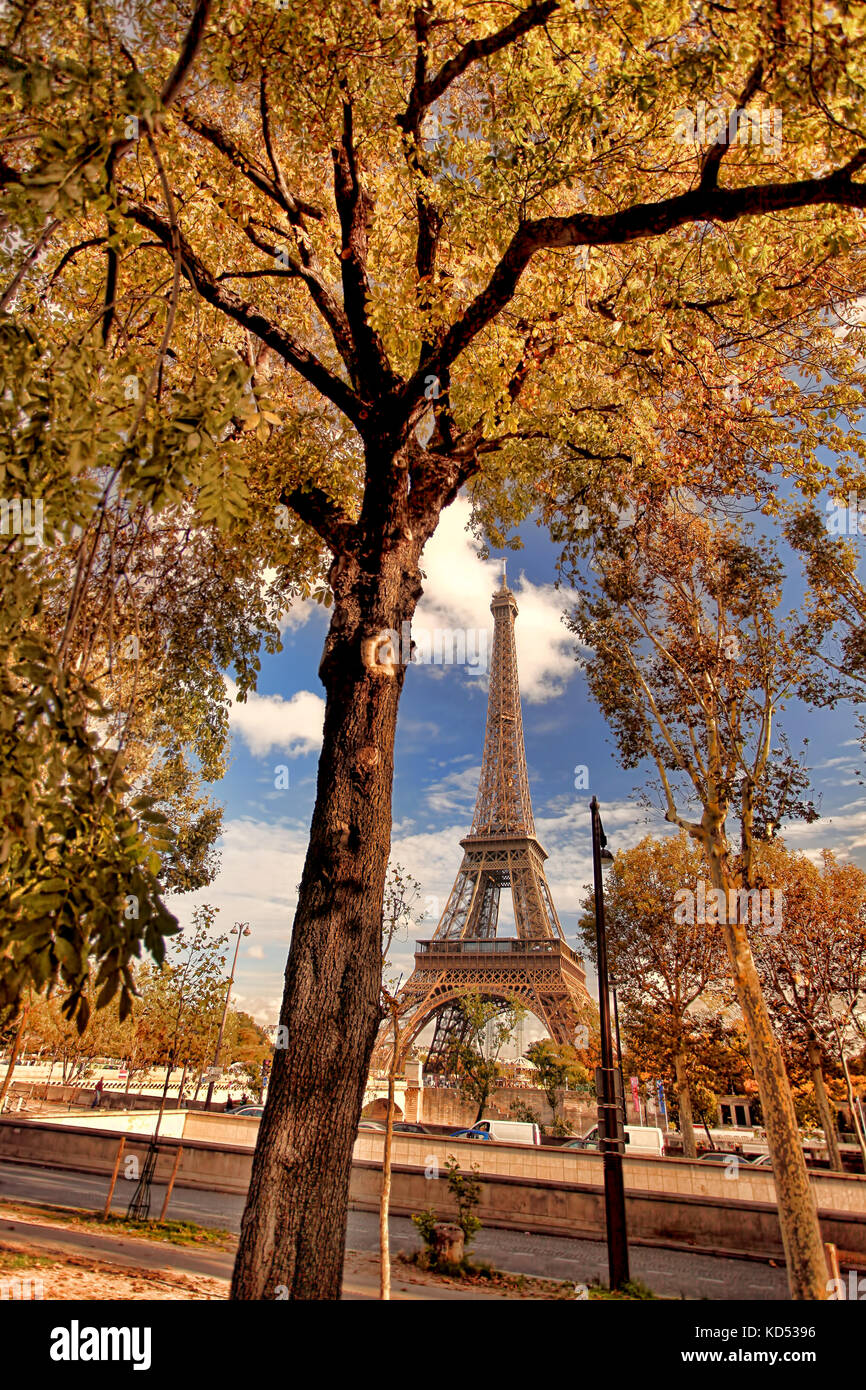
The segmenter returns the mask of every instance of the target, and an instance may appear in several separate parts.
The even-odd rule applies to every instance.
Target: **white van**
[[[538,1124],[497,1119],[479,1121],[471,1127],[475,1130],[489,1133],[492,1140],[503,1142],[518,1143],[540,1145],[540,1132]]]
[[[664,1156],[667,1152],[664,1133],[661,1128],[648,1126],[634,1126],[626,1125],[625,1129],[626,1141],[625,1152],[626,1156]],[[595,1149],[599,1148],[598,1135],[598,1125],[592,1128],[579,1140],[574,1141],[565,1147]]]

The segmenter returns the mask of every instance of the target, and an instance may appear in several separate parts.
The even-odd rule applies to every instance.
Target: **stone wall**
[[[445,1217],[453,1213],[444,1173],[445,1158],[453,1152],[464,1166],[478,1165],[482,1189],[479,1217],[489,1226],[602,1240],[604,1231],[602,1158],[596,1153],[504,1144],[477,1143],[434,1136],[398,1135],[394,1137],[392,1210],[405,1215],[432,1206]],[[726,1178],[723,1168],[686,1159],[624,1158],[629,1236],[644,1243],[780,1259],[781,1243],[772,1173],[742,1165],[737,1182]],[[119,1132],[79,1126],[0,1117],[0,1160],[102,1175],[107,1182],[118,1151]],[[156,1184],[167,1182],[179,1142],[184,1146],[177,1181],[179,1187],[244,1194],[250,1179],[252,1148],[185,1137],[161,1139]],[[866,1256],[866,1176],[811,1174],[825,1240],[862,1258]],[[381,1182],[382,1133],[362,1130],[355,1144],[350,1192],[353,1206],[376,1210]],[[149,1142],[145,1135],[127,1134],[124,1151],[143,1160]],[[219,1130],[240,1122],[226,1117]],[[599,1250],[600,1270],[604,1264],[603,1247]]]
[[[463,1099],[457,1089],[424,1086],[422,1121],[432,1124],[451,1124],[456,1128],[471,1125],[477,1116],[476,1103]],[[553,1117],[550,1106],[544,1093],[536,1088],[502,1087],[491,1093],[490,1101],[483,1114],[488,1118],[512,1118],[511,1104],[525,1106],[533,1111],[542,1125],[551,1125]],[[595,1098],[584,1093],[564,1092],[560,1113],[576,1135],[582,1135],[597,1122],[597,1104]]]
[[[634,1244],[774,1260],[785,1263],[777,1210],[771,1202],[751,1200],[723,1203],[715,1197],[626,1189],[626,1218],[629,1240]],[[606,1282],[604,1195],[601,1187],[559,1180],[532,1180],[496,1175],[483,1176],[477,1214],[485,1226],[598,1241],[598,1276]],[[397,1164],[392,1171],[391,1212],[404,1216],[432,1207],[444,1220],[458,1215],[444,1177],[426,1177],[422,1171]],[[844,1266],[850,1258],[859,1266],[866,1257],[866,1224],[858,1213],[823,1210],[819,1212],[823,1240],[836,1245]],[[352,1208],[378,1211],[381,1180],[380,1165],[356,1161],[353,1165],[350,1191]],[[685,1283],[683,1295],[697,1297],[697,1290]]]

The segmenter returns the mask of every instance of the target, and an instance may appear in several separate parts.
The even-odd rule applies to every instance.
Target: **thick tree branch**
[[[843,167],[824,177],[734,189],[700,188],[653,203],[641,203],[608,215],[580,213],[564,217],[551,217],[525,222],[518,228],[485,287],[444,335],[438,346],[401,390],[402,400],[411,405],[422,399],[427,375],[441,375],[511,300],[522,275],[532,258],[543,250],[588,245],[621,245],[662,235],[678,227],[697,222],[734,222],[741,218],[828,204],[841,207],[866,208],[866,183],[855,183],[853,176],[866,167],[866,149],[862,149]]]
[[[416,39],[416,55],[413,84],[405,111],[396,117],[396,123],[404,132],[407,163],[420,182],[415,196],[418,227],[416,247],[416,270],[422,286],[433,275],[442,221],[441,215],[423,187],[424,172],[422,153],[421,126],[427,110],[474,63],[506,48],[531,29],[542,25],[559,6],[559,0],[545,0],[540,4],[532,4],[504,28],[482,39],[471,40],[432,77],[428,79],[427,47],[429,30],[435,25],[430,4],[417,5],[413,16]],[[420,347],[419,368],[429,356],[434,344],[425,341]]]
[[[325,367],[309,350],[258,310],[220,283],[192,249],[180,233],[183,273],[205,301],[257,336],[344,413],[357,427],[362,419],[362,404],[349,386]],[[150,208],[129,198],[125,205],[126,215],[157,237],[168,251],[171,246],[171,229],[169,223]]]
[[[318,487],[311,486],[306,488],[284,489],[281,494],[280,502],[295,512],[298,517],[316,531],[335,556],[347,554],[355,546],[357,539],[357,528],[334,502]]]
[[[208,18],[212,7],[212,0],[198,0],[178,58],[173,70],[163,87],[160,95],[163,108],[172,104],[179,94],[191,69],[200,48]]]
[[[432,79],[426,80],[426,63],[421,67],[416,63],[415,80],[405,112],[397,117],[397,124],[408,133],[416,129],[425,112],[472,64],[485,57],[491,56],[507,47],[532,29],[544,24],[559,7],[559,0],[544,0],[541,4],[533,3],[518,14],[507,26],[484,38],[469,40],[453,58],[447,61]],[[420,45],[425,44],[430,22],[429,16],[420,7],[415,10],[415,23]]]
[[[431,22],[430,6],[417,6],[414,13],[414,24],[416,39],[416,51],[414,85],[407,112],[396,120],[404,131],[404,152],[407,164],[418,183],[416,194],[416,211],[418,226],[416,249],[416,268],[422,295],[421,305],[424,309],[429,280],[435,268],[436,252],[442,224],[441,216],[425,189],[426,171],[422,152],[421,125],[425,108],[415,98],[425,85],[427,73],[427,37]],[[424,361],[433,344],[425,342],[420,345],[419,364]]]
[[[728,137],[731,132],[727,129],[724,142],[711,145],[703,158],[699,183],[701,190],[708,191],[715,189],[717,185],[719,172],[722,160],[730,147]],[[763,63],[759,60],[750,74],[736,104],[736,109],[741,110],[747,107],[752,98],[760,88],[763,77]]]
[[[397,380],[391,369],[382,339],[370,324],[367,311],[370,288],[366,270],[369,226],[372,210],[372,203],[360,180],[354,144],[352,107],[350,101],[343,101],[343,130],[340,144],[332,150],[335,198],[341,229],[341,264],[344,308],[354,343],[359,386],[372,399],[391,389]]]

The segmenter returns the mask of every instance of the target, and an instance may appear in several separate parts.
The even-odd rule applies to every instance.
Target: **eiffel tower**
[[[436,1027],[425,1070],[442,1069],[452,1043],[468,1026],[457,1001],[468,992],[502,1000],[519,1000],[544,1024],[554,1041],[574,1043],[580,1022],[588,1018],[589,1000],[581,960],[568,946],[553,903],[544,868],[547,856],[536,837],[526,766],[514,627],[519,608],[503,574],[502,584],[491,603],[494,627],[484,754],[475,811],[469,834],[461,842],[464,858],[433,938],[417,942],[414,970],[400,993],[400,1062],[416,1036],[436,1016]],[[497,937],[501,890],[511,886],[516,937]],[[376,1049],[379,1059],[392,1050],[383,1031]]]

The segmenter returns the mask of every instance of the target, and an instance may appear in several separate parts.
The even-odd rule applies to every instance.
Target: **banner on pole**
[[[658,1079],[657,1086],[658,1099],[660,1111],[665,1125],[667,1125],[667,1114],[664,1087],[663,1082]]]

